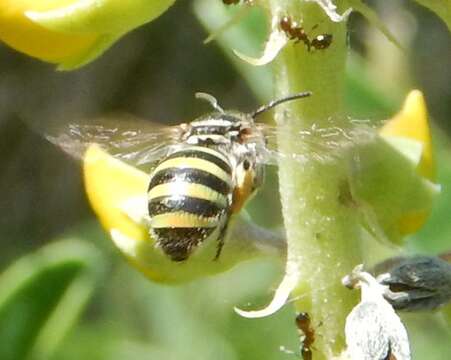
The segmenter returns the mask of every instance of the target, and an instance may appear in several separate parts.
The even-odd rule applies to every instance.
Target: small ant
[[[279,24],[281,29],[282,29],[289,38],[291,40],[296,40],[296,42],[302,41],[307,47],[310,52],[310,47],[311,45],[307,35],[304,30],[303,27],[299,26],[296,22],[292,22],[291,18],[287,16],[283,16],[285,17],[282,17]]]
[[[333,37],[332,34],[319,34],[321,35],[317,35],[312,41],[311,39],[311,47],[312,45],[315,49],[320,50],[328,48],[331,45]]]
[[[282,31],[287,35],[290,40],[294,40],[297,42],[301,41],[307,46],[307,50],[310,52],[312,47],[318,50],[322,50],[328,48],[331,44],[334,37],[330,34],[321,34],[310,40],[308,36],[303,27],[296,22],[292,21],[291,17],[287,16],[283,16],[280,21],[279,25]]]
[[[315,340],[315,332],[311,325],[311,319],[307,312],[300,312],[296,317],[295,321],[297,326],[299,330],[300,335],[303,337],[301,343],[302,341],[301,355],[302,353],[303,360],[312,360],[312,352],[311,347]]]
[[[240,0],[222,0],[222,2],[226,5],[235,5],[240,3],[242,1]],[[243,3],[248,5],[252,5],[253,4],[252,0],[243,0]]]

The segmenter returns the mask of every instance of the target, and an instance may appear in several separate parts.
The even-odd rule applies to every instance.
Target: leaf
[[[102,266],[101,260],[93,247],[79,241],[67,240],[49,245],[37,251],[18,260],[5,271],[0,277],[0,359],[5,360],[16,360],[25,358],[31,354],[34,359],[47,359],[79,316],[90,297]]]
[[[356,148],[355,160],[352,164],[351,175],[351,186],[353,198],[357,200],[371,229],[377,237],[399,244],[405,235],[416,231],[424,222],[430,213],[434,199],[439,192],[440,188],[417,173],[416,167],[412,160],[391,143],[381,138],[376,141]],[[415,151],[416,144],[412,141],[410,145],[411,155],[420,151]],[[405,143],[404,150],[409,144]]]
[[[442,191],[434,205],[430,219],[426,224],[419,232],[415,234],[410,244],[410,249],[414,252],[420,252],[430,254],[435,254],[449,250],[449,241],[451,234],[451,223],[449,220],[449,215],[451,211],[451,190],[448,184],[451,184],[451,164],[449,160],[451,155],[450,148],[451,144],[445,135],[435,128],[433,136],[435,148],[437,153],[436,157],[437,169],[437,182],[443,185]]]
[[[380,139],[356,148],[351,171],[352,175],[352,194],[358,201],[370,228],[377,237],[399,243],[402,237],[415,232],[423,226],[431,212],[433,202],[440,191],[440,186],[435,183],[434,160],[428,115],[424,98],[421,92],[413,89],[408,95],[400,112],[388,121],[384,125],[379,131]]]
[[[359,12],[369,21],[371,25],[375,27],[381,31],[384,36],[394,45],[399,49],[404,51],[405,50],[396,38],[384,23],[379,17],[377,13],[370,7],[364,3],[360,0],[350,0],[350,4],[354,10]]]
[[[428,8],[439,16],[446,24],[449,30],[451,31],[451,2],[448,0],[416,0],[417,2],[423,6]]]

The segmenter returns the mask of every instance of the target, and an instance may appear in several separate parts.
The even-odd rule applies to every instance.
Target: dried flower
[[[345,332],[347,347],[347,353],[351,360],[382,360],[387,359],[406,360],[410,359],[410,347],[406,330],[400,319],[392,307],[383,296],[385,290],[384,286],[380,285],[373,276],[363,270],[362,264],[353,269],[351,274],[342,279],[344,285],[350,288],[361,288],[361,302],[357,305],[346,318]]]
[[[409,311],[433,310],[451,301],[451,264],[441,258],[432,256],[415,256],[411,257],[398,257],[389,259],[376,265],[374,271],[377,275],[377,281],[382,285],[388,287],[384,293],[384,297],[396,310]]]

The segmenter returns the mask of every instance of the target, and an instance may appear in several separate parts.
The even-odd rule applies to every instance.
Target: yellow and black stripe
[[[191,146],[173,153],[166,158],[156,167],[151,176],[148,193],[148,208],[151,221],[151,232],[157,243],[170,258],[175,261],[181,261],[186,260],[193,249],[208,237],[215,237],[218,241],[229,213],[233,187],[232,180],[232,167],[228,158],[218,150],[202,146]]]

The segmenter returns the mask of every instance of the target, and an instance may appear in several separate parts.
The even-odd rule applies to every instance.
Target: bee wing
[[[277,161],[288,157],[301,163],[312,161],[326,162],[335,161],[343,157],[343,154],[350,149],[360,144],[371,141],[375,135],[375,127],[366,121],[351,120],[351,125],[347,130],[336,126],[324,127],[322,128],[314,126],[307,129],[294,132],[291,130],[282,129],[262,124],[256,125],[259,132],[265,138],[263,148],[258,150],[262,157],[262,162],[271,165],[277,164]],[[283,146],[278,145],[281,140],[285,142],[294,140],[296,145],[285,151]]]
[[[111,117],[98,118],[82,123],[70,123],[63,126],[59,126],[45,134],[45,138],[57,146],[70,155],[78,159],[82,159],[85,152],[89,145],[94,144],[98,144],[116,158],[127,162],[133,165],[143,165],[157,161],[167,153],[171,146],[178,143],[183,133],[183,125],[172,126],[168,126],[134,118],[130,116],[117,116]]]

